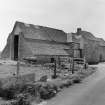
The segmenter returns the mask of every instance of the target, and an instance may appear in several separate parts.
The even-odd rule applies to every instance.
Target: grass
[[[10,86],[5,88],[0,88],[0,97],[1,97],[6,100],[11,100],[13,99],[17,101],[13,103],[15,104],[13,104],[11,105],[30,105],[30,102],[33,97],[33,99],[44,100],[49,99],[53,97],[60,91],[64,88],[68,88],[69,87],[73,84],[77,83],[81,83],[82,80],[96,71],[96,68],[89,68],[89,69],[76,72],[74,75],[68,75],[64,78],[57,79],[59,78],[59,77],[50,82],[45,82],[47,78],[46,76],[42,78],[41,77],[41,82],[39,82],[28,84],[23,84],[16,86],[18,85],[14,86]],[[29,101],[29,97],[31,98]],[[21,96],[18,95],[22,94],[21,95]],[[20,103],[18,104],[15,103]]]

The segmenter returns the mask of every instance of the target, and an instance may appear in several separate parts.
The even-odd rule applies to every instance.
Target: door
[[[18,53],[19,41],[19,37],[20,36],[16,35],[14,37],[14,60],[18,60]]]

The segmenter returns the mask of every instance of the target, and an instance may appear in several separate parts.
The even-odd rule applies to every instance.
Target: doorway
[[[14,38],[14,60],[18,60],[18,51],[19,39],[19,35],[15,35]]]
[[[100,55],[100,62],[102,62],[102,55]]]
[[[80,49],[80,58],[83,58],[83,51],[84,50]]]
[[[51,63],[54,63],[54,60],[56,59],[52,58],[51,59]]]

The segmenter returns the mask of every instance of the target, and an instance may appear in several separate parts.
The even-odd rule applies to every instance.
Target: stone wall
[[[99,58],[100,62],[105,62],[105,46],[99,46]]]
[[[93,40],[86,40],[85,38],[84,50],[84,54],[88,63],[93,64],[94,63],[98,63],[99,61],[99,46],[97,41]]]

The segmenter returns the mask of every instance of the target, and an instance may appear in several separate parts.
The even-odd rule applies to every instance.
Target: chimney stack
[[[80,35],[81,33],[82,28],[81,30],[81,28],[77,28],[77,35]]]

